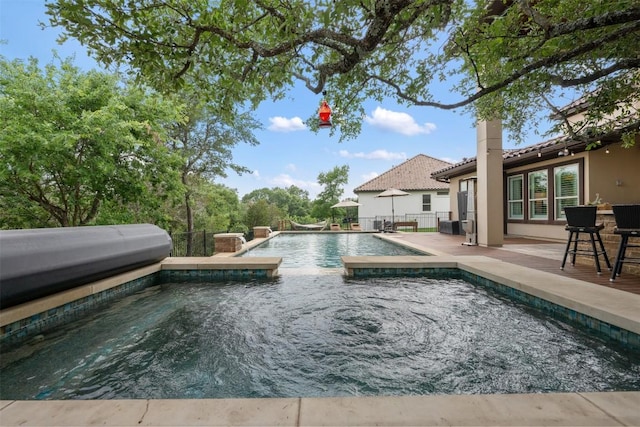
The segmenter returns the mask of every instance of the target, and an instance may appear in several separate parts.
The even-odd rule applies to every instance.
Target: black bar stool
[[[610,281],[614,281],[616,276],[620,275],[623,263],[629,263],[640,264],[640,257],[625,257],[627,248],[640,248],[640,244],[629,244],[629,238],[640,238],[640,205],[612,205],[613,210],[616,223],[616,227],[613,233],[620,235],[621,239]]]
[[[568,225],[564,228],[569,232],[569,236],[561,267],[563,271],[567,257],[570,253],[572,257],[571,265],[575,265],[576,254],[595,257],[597,273],[601,275],[601,270],[599,256],[603,255],[605,261],[608,269],[612,269],[599,232],[604,228],[603,224],[596,225],[596,220],[597,206],[579,206],[565,207],[564,210]],[[591,249],[585,249],[577,247],[579,242],[591,242]],[[580,233],[584,233],[589,234],[589,239],[580,239]],[[596,247],[596,239],[599,244],[599,251]]]

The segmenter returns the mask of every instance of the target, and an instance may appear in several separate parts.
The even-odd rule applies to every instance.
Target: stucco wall
[[[594,199],[597,192],[603,201],[613,204],[620,203],[640,203],[640,141],[633,148],[622,148],[621,144],[613,144],[609,146],[609,153],[603,148],[588,153],[588,160],[585,164],[585,176],[587,177],[585,185],[585,195],[589,201]]]
[[[422,208],[422,194],[431,194],[431,212],[448,212],[450,209],[450,200],[448,195],[437,195],[437,191],[423,191],[421,192],[409,192],[410,196],[402,196],[394,197],[393,204],[396,217],[402,216],[406,214],[414,214],[423,213]],[[390,197],[375,197],[379,192],[375,193],[358,193],[358,201],[361,205],[358,210],[359,217],[366,218],[380,216],[392,216],[392,202]]]

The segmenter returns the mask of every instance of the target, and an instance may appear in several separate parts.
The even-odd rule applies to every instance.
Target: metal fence
[[[384,221],[394,222],[403,222],[416,221],[418,230],[422,232],[433,232],[438,231],[438,222],[441,220],[450,220],[450,211],[444,212],[434,212],[410,214],[395,215],[395,217],[390,216],[359,217],[357,220],[364,231],[365,230],[370,231],[383,229],[383,225]]]
[[[202,231],[186,232],[169,232],[173,245],[170,256],[177,257],[185,257],[212,256],[215,252],[215,243],[214,234],[227,232],[226,230],[216,231],[217,232],[203,230]],[[435,212],[397,215],[393,218],[390,216],[381,216],[352,218],[350,222],[358,222],[363,230],[368,231],[382,230],[384,221],[392,222],[392,219],[398,222],[402,222],[417,221],[418,232],[433,232],[438,231],[438,222],[441,220],[450,220],[450,212]],[[253,230],[245,234],[245,238],[248,242],[253,239]],[[345,223],[344,228],[348,227]]]
[[[213,236],[219,232],[209,232],[202,230],[203,231],[185,232],[169,232],[173,244],[170,256],[174,257],[211,256],[215,253],[215,240]]]

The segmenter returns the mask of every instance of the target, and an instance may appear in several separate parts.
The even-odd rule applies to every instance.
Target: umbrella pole
[[[393,196],[391,197],[392,201],[392,226],[395,222],[395,218],[394,207],[394,198]]]

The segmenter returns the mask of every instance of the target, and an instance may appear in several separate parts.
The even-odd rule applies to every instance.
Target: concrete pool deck
[[[219,425],[242,426],[254,425],[311,426],[427,425],[492,426],[536,425],[557,426],[581,425],[598,426],[620,425],[640,426],[640,392],[615,391],[598,393],[564,393],[489,395],[454,395],[311,398],[160,400],[36,401],[0,401],[0,426],[25,425],[108,425],[129,426],[152,425],[158,426],[179,425],[184,426]],[[424,263],[447,266],[455,265],[473,269],[487,278],[507,277],[515,286],[527,288],[527,292],[541,292],[548,298],[561,298],[563,304],[576,308],[591,310],[598,316],[608,316],[613,322],[621,322],[630,330],[640,330],[640,295],[633,294],[487,257],[469,250],[467,256],[453,255],[432,246],[433,239],[408,233],[385,237],[407,242],[411,246],[435,255],[430,257],[413,256],[379,259],[377,264],[405,262],[409,264]],[[371,261],[365,257],[350,257],[349,262],[365,265]],[[546,247],[553,254],[555,248]]]

